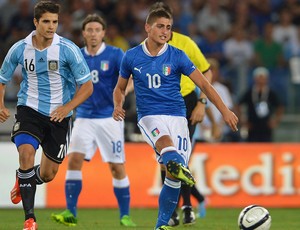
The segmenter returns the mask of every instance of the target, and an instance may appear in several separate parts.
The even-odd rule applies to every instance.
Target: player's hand
[[[121,121],[125,119],[125,110],[120,106],[116,106],[114,109],[113,114],[113,118],[117,121]]]
[[[205,114],[205,104],[197,103],[196,107],[193,109],[190,119],[192,125],[194,125],[203,121]]]
[[[0,110],[0,122],[3,123],[10,117],[10,111],[5,107],[1,107]]]
[[[225,114],[223,114],[224,121],[225,121],[227,125],[231,128],[231,130],[236,132],[237,130],[238,132],[238,128],[237,126],[238,122],[238,118],[232,111],[228,110]]]
[[[61,106],[54,110],[50,115],[50,121],[59,122],[60,122],[70,113],[71,109],[69,109],[67,105],[63,105],[65,106]]]

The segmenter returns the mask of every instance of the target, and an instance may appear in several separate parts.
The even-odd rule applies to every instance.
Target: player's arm
[[[115,120],[120,121],[124,119],[125,117],[125,111],[123,108],[123,104],[125,100],[125,94],[128,82],[128,79],[126,79],[120,76],[114,90],[113,95],[114,106],[113,117]]]
[[[211,84],[212,80],[212,73],[210,69],[210,65],[199,48],[198,46],[192,39],[188,38],[186,42],[187,42],[186,46],[187,48],[186,53],[187,55],[198,69],[199,69],[208,80]],[[206,109],[206,105],[205,101],[207,101],[207,97],[201,89],[198,102],[197,104],[192,112],[191,117],[190,119],[192,124],[195,124],[199,122],[202,122],[204,118]]]
[[[79,88],[71,101],[66,104],[66,106],[68,106],[70,110],[70,111],[74,109],[79,105],[85,101],[88,97],[92,95],[93,91],[93,85],[92,80],[88,80],[88,81],[82,84]]]
[[[9,110],[5,107],[4,100],[5,91],[6,85],[4,83],[0,83],[0,122],[2,123],[4,122],[9,118],[10,114]]]
[[[221,135],[221,130],[222,126],[221,128],[218,123],[216,121],[211,108],[208,106],[206,109],[206,114],[208,118],[211,123],[211,136],[212,136],[214,140],[216,140],[220,139]]]
[[[205,114],[207,101],[207,97],[203,92],[202,90],[201,90],[199,98],[197,104],[193,110],[190,118],[192,126],[193,125],[203,121]],[[212,77],[212,73],[210,69],[203,74],[211,83]]]
[[[18,61],[18,57],[21,55],[17,55],[22,51],[19,51],[18,46],[17,44],[21,45],[18,43],[14,45],[9,49],[9,50],[2,64],[0,72],[1,73],[0,78],[1,78],[0,87],[0,122],[2,123],[6,121],[9,118],[10,114],[9,110],[5,107],[4,100],[6,84],[11,80],[14,72],[19,62]]]
[[[224,103],[223,101],[217,92],[202,73],[197,69],[194,70],[189,76],[194,83],[207,95],[208,99],[216,106],[222,115],[224,120],[233,131],[237,131],[237,127],[238,119],[236,115],[231,111],[228,108]]]
[[[59,107],[52,112],[50,116],[51,116],[50,120],[52,121],[56,121],[60,122],[74,109],[79,105],[85,101],[93,92],[93,84],[91,80],[88,80],[88,81],[82,84],[76,92],[76,93],[72,99],[71,101],[64,105]]]
[[[127,86],[125,92],[125,96],[134,91],[134,86],[132,76],[128,79],[128,81]]]
[[[210,69],[204,73],[203,74],[209,82],[210,84],[212,81],[212,72]],[[207,96],[202,92],[204,91],[201,91],[199,99],[203,98],[207,99]]]

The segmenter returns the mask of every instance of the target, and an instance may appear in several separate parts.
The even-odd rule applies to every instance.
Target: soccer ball
[[[239,229],[244,230],[269,230],[271,225],[271,217],[267,209],[258,205],[252,205],[245,207],[240,213],[238,219],[238,223]]]

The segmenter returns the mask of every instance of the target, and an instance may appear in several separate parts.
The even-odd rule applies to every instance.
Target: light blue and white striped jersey
[[[44,115],[49,116],[54,109],[69,102],[76,92],[76,85],[80,85],[91,79],[91,75],[88,67],[79,48],[72,42],[56,34],[55,34],[51,45],[43,50],[39,50],[34,47],[32,43],[32,38],[35,34],[34,30],[30,35],[16,43],[11,47],[5,58],[0,71],[0,82],[5,84],[10,81],[18,64],[22,65],[22,80],[18,94],[18,100],[17,105],[25,105],[39,112]],[[68,116],[69,116],[73,113],[71,112]]]
[[[166,43],[157,56],[151,56],[146,46],[146,41],[142,44],[127,51],[124,56],[122,62],[120,72],[121,77],[128,79],[132,73],[136,98],[138,120],[144,116],[151,115],[159,115],[186,116],[186,109],[184,101],[180,92],[180,84],[181,74],[189,76],[196,68],[184,52]]]
[[[95,56],[91,56],[87,51],[86,48],[82,48],[81,50],[86,61],[89,67],[91,72],[94,89],[93,94],[84,102],[76,108],[76,117],[85,118],[103,118],[112,117],[114,107],[113,100],[113,91],[118,79],[121,61],[124,54],[124,52],[119,48],[107,45],[103,42]]]

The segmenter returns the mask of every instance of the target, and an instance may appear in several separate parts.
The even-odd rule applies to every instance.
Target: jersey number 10
[[[148,78],[148,88],[159,88],[161,85],[161,79],[160,75],[156,74],[153,75],[153,76],[148,73],[146,75]]]

